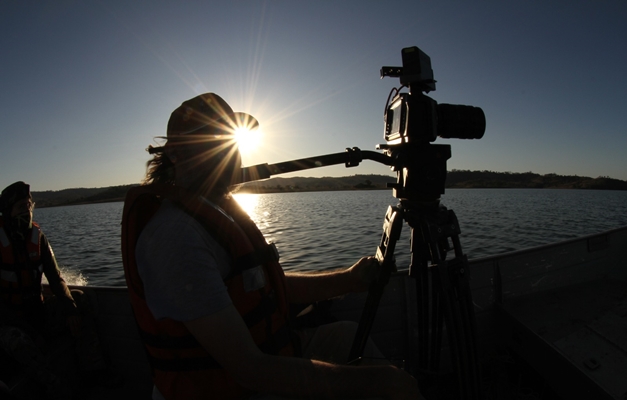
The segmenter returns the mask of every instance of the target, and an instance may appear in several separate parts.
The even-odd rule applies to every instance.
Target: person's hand
[[[351,277],[352,292],[362,292],[368,290],[372,281],[376,279],[380,270],[380,265],[376,258],[372,256],[360,258],[360,260],[348,269],[348,271]]]
[[[80,315],[69,315],[67,318],[67,324],[73,337],[77,337],[80,335],[81,331],[81,319]]]

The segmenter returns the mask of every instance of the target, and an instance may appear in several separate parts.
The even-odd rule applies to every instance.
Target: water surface
[[[456,212],[462,231],[461,240],[464,252],[472,259],[536,246],[600,232],[627,225],[627,191],[609,191],[534,189],[448,189],[441,202]],[[351,265],[361,256],[374,254],[381,237],[383,219],[388,205],[395,205],[397,201],[388,190],[382,191],[353,191],[264,194],[259,195],[243,194],[236,196],[260,228],[268,240],[276,243],[281,255],[281,263],[286,270],[324,270]],[[72,283],[105,286],[124,286],[120,244],[120,226],[123,202],[35,209],[35,218],[49,239],[66,279]],[[409,227],[405,224],[396,252],[398,268],[408,267],[410,256]]]

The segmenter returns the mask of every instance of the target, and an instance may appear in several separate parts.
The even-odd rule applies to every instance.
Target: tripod
[[[444,192],[444,183],[446,175],[446,161],[450,156],[450,146],[423,144],[416,146],[401,146],[397,149],[388,145],[387,150],[396,161],[397,183],[393,185],[395,197],[401,199],[398,206],[388,208],[384,221],[382,239],[375,255],[382,267],[379,277],[371,285],[350,354],[349,360],[358,359],[362,355],[375,317],[379,302],[391,273],[395,269],[394,252],[404,221],[411,227],[411,260],[408,275],[415,280],[417,295],[418,344],[416,354],[411,355],[407,362],[408,371],[418,377],[425,377],[423,384],[429,384],[428,377],[438,372],[444,332],[448,338],[453,368],[456,372],[460,398],[467,400],[481,399],[481,378],[476,342],[476,325],[469,283],[468,261],[462,250],[459,237],[460,229],[455,213],[439,204],[439,195]],[[447,261],[447,256],[452,249],[454,257]]]
[[[365,158],[391,166],[397,173],[397,182],[391,186],[400,205],[388,208],[384,222],[382,238],[376,256],[382,267],[379,276],[371,285],[348,360],[358,360],[362,356],[380,300],[391,273],[395,269],[394,250],[402,228],[402,222],[406,221],[411,229],[411,262],[408,275],[415,280],[417,293],[418,349],[409,359],[409,371],[420,376],[438,373],[444,332],[448,338],[452,362],[458,379],[460,400],[481,400],[481,378],[476,342],[476,326],[469,281],[468,261],[461,248],[459,224],[453,211],[440,206],[440,195],[444,193],[446,174],[446,162],[451,156],[450,145],[431,145],[437,138],[480,139],[485,131],[485,115],[479,107],[438,103],[424,94],[436,89],[429,56],[416,47],[402,49],[403,67],[381,67],[381,77],[398,77],[402,86],[390,92],[384,114],[384,137],[387,144],[377,146],[387,154],[364,152],[355,147],[342,154],[332,154],[274,164],[262,164],[242,169],[242,182],[268,178],[272,175],[335,164],[344,162],[347,168],[356,166]],[[447,255],[452,249],[454,257],[447,261]],[[406,86],[410,92],[400,92]]]
[[[456,372],[459,389],[459,398],[465,400],[478,400],[482,398],[480,368],[477,351],[475,318],[469,283],[469,271],[467,258],[463,253],[459,239],[460,229],[454,212],[440,206],[440,195],[444,193],[446,174],[446,162],[451,156],[450,146],[418,142],[377,146],[387,154],[350,148],[345,152],[289,161],[275,164],[262,164],[244,168],[241,176],[244,182],[267,178],[272,175],[343,163],[348,167],[357,166],[365,158],[390,166],[397,174],[397,182],[391,185],[394,196],[401,201],[398,206],[388,208],[383,225],[383,234],[377,252],[377,258],[382,266],[379,276],[371,285],[348,360],[356,360],[361,357],[371,330],[380,300],[392,271],[395,270],[394,251],[405,220],[411,229],[411,262],[408,275],[415,280],[417,295],[418,347],[416,353],[411,355],[406,369],[415,376],[425,377],[423,385],[429,385],[429,376],[438,373],[444,332],[448,338],[452,364]],[[447,256],[452,249],[454,257],[447,261]]]

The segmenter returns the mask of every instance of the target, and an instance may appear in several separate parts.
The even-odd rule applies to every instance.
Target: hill
[[[447,173],[446,188],[548,188],[571,189],[616,190],[627,190],[627,181],[604,177],[595,178],[575,176],[565,176],[554,174],[541,175],[530,172],[520,173],[483,171],[453,170]],[[341,177],[323,177],[319,178],[301,177],[293,177],[289,178],[277,177],[261,181],[251,182],[243,185],[238,192],[249,193],[269,193],[319,191],[362,190],[380,190],[387,189],[387,183],[395,183],[396,177],[386,175],[369,175],[364,174]],[[137,184],[90,189],[84,188],[68,189],[57,191],[32,192],[38,208],[56,206],[118,201],[123,201],[126,192]]]
[[[127,192],[131,187],[138,186],[138,184],[98,188],[84,188],[66,189],[58,191],[45,191],[39,192],[33,191],[32,194],[38,208],[55,206],[70,205],[85,204],[105,202],[123,201]]]
[[[541,175],[531,172],[519,173],[484,171],[452,170],[447,175],[446,187],[453,188],[545,188],[578,189],[621,190],[627,190],[627,181],[620,180],[607,177],[599,177],[595,178],[575,176],[567,176],[552,174]]]

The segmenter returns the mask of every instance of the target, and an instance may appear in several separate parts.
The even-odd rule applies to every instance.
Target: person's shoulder
[[[186,212],[169,201],[165,200],[162,204],[159,209],[146,225],[143,230],[142,235],[153,235],[157,234],[162,235],[179,235],[183,232],[190,231],[195,231],[202,232],[203,230],[202,225]]]
[[[39,225],[34,220],[32,223],[33,226],[32,227],[31,234],[38,232],[39,236],[41,242],[47,243],[48,241],[47,237]]]
[[[188,214],[183,210],[167,200],[164,200],[160,207],[148,223],[154,225],[165,224],[187,224],[191,223],[194,219]]]

